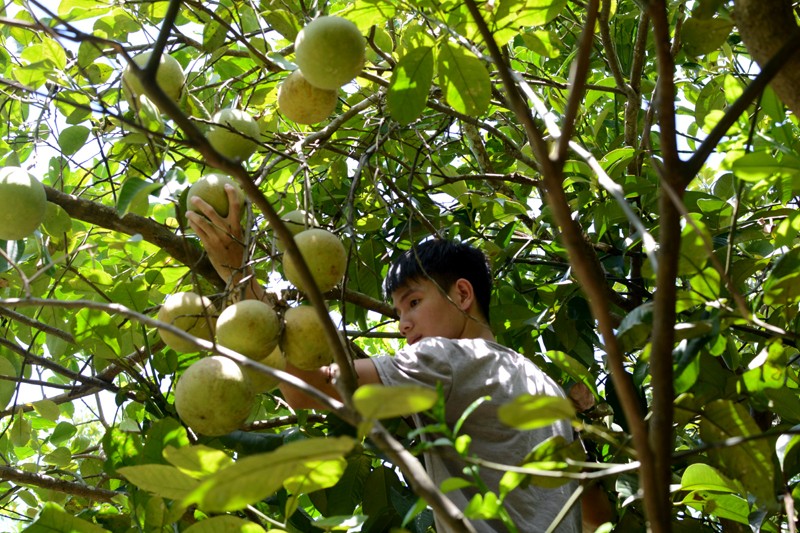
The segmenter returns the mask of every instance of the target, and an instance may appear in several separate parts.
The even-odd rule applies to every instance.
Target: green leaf
[[[488,22],[493,30],[514,29],[526,26],[542,26],[555,19],[567,5],[567,0],[500,0],[490,12],[492,16]]]
[[[68,127],[61,131],[58,138],[58,143],[64,155],[72,155],[85,146],[87,140],[89,135],[90,131],[87,127],[79,125]]]
[[[17,387],[17,381],[2,379],[0,382],[0,408],[5,408],[9,403],[15,394]],[[19,372],[11,361],[5,357],[0,356],[0,375],[11,377],[17,377]]]
[[[448,41],[440,43],[438,51],[438,69],[440,80],[440,84],[445,94],[447,103],[458,112],[474,117],[479,117],[487,110],[491,95],[491,81],[485,66],[476,56],[463,47]]]
[[[505,424],[523,430],[529,430],[544,427],[563,419],[571,421],[575,418],[574,408],[569,399],[552,396],[526,394],[520,396],[498,408],[498,418]]]
[[[392,117],[401,124],[406,125],[418,118],[425,108],[431,86],[433,75],[433,48],[422,46],[411,50],[401,57],[393,71],[387,97],[387,104]]]
[[[130,211],[132,207],[147,199],[149,195],[161,189],[163,184],[146,181],[135,177],[127,179],[121,187],[117,204],[117,210],[121,216]]]
[[[800,172],[800,168],[795,158],[787,157],[785,155],[782,161],[778,161],[778,159],[769,153],[764,151],[757,152],[748,152],[732,162],[732,169],[737,177],[743,180],[753,182],[759,181],[763,179],[774,178],[783,174],[796,175]]]
[[[199,481],[182,472],[175,466],[151,464],[146,465],[121,467],[116,471],[137,487],[162,497],[179,501],[185,498],[200,485]]]
[[[737,495],[731,494],[723,494],[712,492],[696,491],[689,494],[682,502],[689,507],[713,516],[720,518],[734,521],[745,525],[749,525],[750,507],[747,500]]]
[[[653,302],[646,302],[628,313],[623,319],[618,328],[616,335],[621,349],[625,352],[629,352],[636,349],[641,348],[646,344],[650,336],[652,329]]]
[[[77,428],[70,422],[63,421],[58,423],[49,438],[49,441],[53,444],[60,444],[77,434]]]
[[[54,450],[43,457],[43,461],[47,464],[62,467],[64,467],[70,464],[72,457],[71,451],[65,447],[59,447]]]
[[[496,518],[502,506],[502,502],[494,492],[487,492],[483,494],[475,494],[468,505],[464,510],[464,514],[471,519],[489,519]]]
[[[43,508],[34,522],[22,531],[26,533],[106,533],[107,530],[77,517],[67,512],[60,506],[52,502],[45,502]]]
[[[194,478],[201,479],[205,478],[233,464],[233,459],[225,452],[202,445],[196,445],[192,446],[185,446],[178,448],[171,446],[165,447],[163,453],[166,460],[181,471],[186,474]]]
[[[300,496],[305,493],[314,492],[334,486],[341,478],[345,471],[348,462],[342,457],[332,460],[308,462],[306,465],[307,470],[303,472],[284,479],[283,486],[293,495],[287,503],[285,515],[290,517],[294,512],[299,502]]]
[[[523,41],[528,48],[535,53],[540,56],[551,58],[559,57],[560,53],[558,36],[553,31],[541,30],[536,31],[526,32],[521,35]]]
[[[46,207],[47,210],[41,228],[50,236],[58,237],[72,230],[72,220],[69,214],[59,205],[51,202],[47,202]]]
[[[226,515],[208,518],[197,522],[184,530],[185,533],[265,533],[264,528],[257,524],[234,516]]]
[[[37,401],[32,404],[34,409],[41,417],[55,422],[60,416],[60,410],[57,404],[51,400],[45,399]]]
[[[584,364],[564,352],[556,350],[551,350],[547,352],[547,357],[557,366],[577,382],[585,384],[597,398],[598,393],[594,378],[591,373]]]
[[[222,23],[216,19],[212,19],[206,23],[203,29],[203,49],[208,52],[212,52],[219,49],[224,45],[226,38],[228,25]],[[230,23],[230,10],[225,6],[220,6],[216,12],[222,18],[224,23]]]
[[[698,491],[700,490],[735,493],[739,490],[735,483],[729,479],[713,467],[702,463],[696,463],[688,466],[681,477],[681,490],[692,491]]]
[[[75,21],[98,17],[106,13],[111,10],[112,5],[105,1],[93,0],[63,0],[58,3],[58,16],[67,21]]]
[[[731,21],[717,18],[705,19],[690,17],[684,23],[681,30],[681,41],[683,46],[683,50],[690,56],[699,56],[708,54],[720,48],[725,42],[733,29],[734,25]]]
[[[320,461],[338,459],[351,450],[355,440],[345,436],[333,438],[317,438],[291,442],[272,452],[245,457],[234,464],[216,473],[207,479],[183,501],[187,505],[196,504],[202,509],[208,512],[226,512],[241,509],[266,497],[282,487],[284,480],[301,475],[311,470]]]
[[[432,389],[413,385],[395,386],[387,386],[376,384],[368,384],[358,388],[353,395],[353,404],[356,409],[365,419],[384,419],[405,416],[429,409],[436,403],[437,393]]]
[[[141,456],[141,463],[146,464],[166,464],[167,460],[167,450],[179,447],[184,447],[189,448],[190,442],[185,428],[179,421],[171,417],[167,417],[162,419],[154,421],[145,434],[144,444]],[[191,475],[190,471],[186,473]]]
[[[719,464],[730,477],[740,480],[747,490],[757,497],[761,505],[772,505],[773,483],[775,474],[772,465],[770,445],[765,439],[754,439],[739,443],[735,446],[723,448],[715,452]],[[706,442],[712,443],[735,437],[747,437],[759,435],[761,431],[743,404],[727,400],[714,400],[705,406],[700,424],[700,436]]]

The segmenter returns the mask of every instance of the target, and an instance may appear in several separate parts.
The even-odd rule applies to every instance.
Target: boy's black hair
[[[472,284],[479,308],[484,317],[488,322],[491,293],[492,278],[488,259],[482,251],[465,243],[441,239],[433,239],[420,243],[404,253],[392,263],[384,281],[384,289],[387,297],[413,279],[424,279],[429,278],[436,282],[444,291],[448,291],[458,279],[464,278]]]

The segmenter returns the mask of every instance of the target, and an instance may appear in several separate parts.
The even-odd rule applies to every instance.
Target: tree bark
[[[762,67],[796,32],[800,32],[792,9],[791,0],[734,0],[734,19],[738,27],[741,38],[753,59]],[[795,115],[800,117],[800,53],[796,53],[771,82],[771,86],[778,96]]]

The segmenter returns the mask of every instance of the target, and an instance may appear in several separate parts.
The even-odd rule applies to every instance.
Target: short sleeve
[[[413,345],[405,347],[394,356],[379,356],[372,359],[383,384],[388,386],[397,385],[417,385],[432,388],[436,388],[438,384],[442,385],[445,400],[449,397],[453,380],[450,356],[449,342],[442,338],[433,337],[424,339]]]

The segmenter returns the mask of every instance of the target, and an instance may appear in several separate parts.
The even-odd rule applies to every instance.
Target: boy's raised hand
[[[187,211],[187,219],[190,226],[200,239],[213,266],[222,279],[227,282],[234,281],[241,277],[244,255],[243,232],[241,222],[242,205],[233,186],[226,184],[224,187],[228,198],[229,206],[228,215],[224,217],[220,216],[211,205],[195,195],[191,200],[194,208],[201,212]]]

